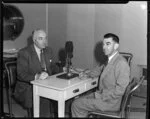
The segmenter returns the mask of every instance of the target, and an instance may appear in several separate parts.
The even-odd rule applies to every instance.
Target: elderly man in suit
[[[119,38],[115,34],[109,33],[104,35],[103,44],[103,50],[106,56],[107,54],[108,58],[108,63],[105,67],[105,65],[98,66],[93,70],[86,74],[81,73],[80,76],[86,76],[88,75],[92,77],[96,77],[100,76],[98,86],[98,90],[94,92],[84,96],[82,96],[74,100],[71,107],[72,115],[72,117],[86,117],[88,113],[88,111],[94,111],[98,110],[105,111],[114,111],[119,110],[121,102],[122,97],[128,84],[129,84],[130,80],[129,75],[130,77],[130,69],[128,64],[126,60],[120,55],[118,51],[119,45]]]
[[[39,79],[43,80],[45,79],[54,72],[56,68],[53,62],[53,57],[51,47],[50,49],[47,45],[47,36],[45,31],[41,29],[36,29],[38,30],[33,31],[32,37],[33,39],[33,44],[22,49],[18,52],[17,65],[17,77],[18,79],[16,84],[14,96],[18,102],[19,101],[22,104],[24,108],[28,109],[28,115],[30,116],[34,115],[32,114],[33,112],[32,108],[33,106],[33,92],[32,85],[30,82],[30,81]],[[46,102],[45,106],[48,104],[50,104],[48,99],[41,98],[41,108],[43,107],[42,104]],[[46,116],[44,113],[42,116]],[[40,111],[41,112],[43,109]],[[41,54],[42,53],[44,54]]]

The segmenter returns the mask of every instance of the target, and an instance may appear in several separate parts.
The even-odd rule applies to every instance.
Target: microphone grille
[[[65,49],[68,54],[69,51],[69,53],[73,52],[73,42],[71,41],[67,41],[65,45]]]

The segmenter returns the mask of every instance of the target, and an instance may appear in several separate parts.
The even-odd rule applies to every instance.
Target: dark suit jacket
[[[14,96],[18,102],[19,101],[25,108],[31,108],[32,106],[33,100],[32,102],[33,98],[32,92],[33,94],[32,88],[32,84],[30,84],[30,81],[34,80],[36,73],[41,72],[42,70],[38,56],[36,52],[33,44],[29,46],[22,49],[18,52],[17,65],[17,76],[18,80],[16,84]],[[53,61],[52,54],[52,50],[48,47],[44,49],[44,53],[47,71],[50,76],[55,68],[55,66],[52,61]]]

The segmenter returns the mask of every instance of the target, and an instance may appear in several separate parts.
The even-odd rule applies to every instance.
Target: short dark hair
[[[112,33],[108,33],[104,35],[104,38],[112,38],[113,40],[114,41],[119,44],[119,37],[116,35]]]

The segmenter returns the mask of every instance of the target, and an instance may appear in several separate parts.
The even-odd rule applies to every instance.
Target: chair
[[[131,102],[131,98],[133,94],[133,93],[142,83],[144,79],[144,75],[138,82],[135,77],[134,79],[133,77],[133,79],[129,84],[126,89],[125,93],[124,93],[120,107],[120,110],[118,111],[98,111],[96,112],[92,111],[88,113],[88,117],[93,117],[91,118],[96,117],[102,116],[100,117],[119,118],[128,118],[128,117],[130,110]]]
[[[130,53],[120,52],[120,53],[127,61],[129,65],[130,67],[131,65],[131,61],[133,57],[134,56]]]
[[[12,100],[15,88],[15,87],[17,80],[17,69],[16,71],[17,67],[17,61],[16,60],[14,61],[10,61],[5,63],[5,67],[7,74],[7,78],[5,78],[5,82],[7,94],[8,103],[9,113],[10,117],[11,117],[15,116],[12,114]],[[31,109],[27,109],[28,115],[28,117],[31,117]]]
[[[15,87],[17,79],[16,81],[16,61],[10,61],[5,63],[5,67],[7,74],[7,78],[5,78],[5,82],[6,88],[7,93],[8,105],[10,116],[11,118],[13,116],[12,111],[12,98],[11,98],[14,92]]]

